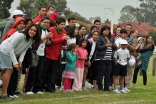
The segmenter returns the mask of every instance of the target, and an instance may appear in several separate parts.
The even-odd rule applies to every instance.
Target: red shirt
[[[62,39],[63,36],[66,35],[66,31],[65,30],[61,31],[63,32],[59,34],[54,27],[52,27],[48,30],[51,30],[49,31],[53,33],[52,42],[52,44],[50,46],[46,47],[46,58],[53,60],[59,60],[59,56],[61,52],[62,48],[62,46],[66,46],[67,42],[67,41]]]
[[[41,16],[38,16],[33,19],[34,24],[38,24],[42,18]]]
[[[55,23],[58,18],[58,14],[55,12],[50,15],[50,19],[52,19]]]

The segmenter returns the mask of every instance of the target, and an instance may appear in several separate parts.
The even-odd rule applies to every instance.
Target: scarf
[[[61,34],[63,30],[60,30],[58,27],[54,26],[54,27],[59,34]]]
[[[43,24],[41,24],[39,25],[42,30],[44,31],[48,30],[41,25]]]
[[[89,59],[90,61],[94,53],[96,45],[95,40],[94,42],[93,38],[90,38],[90,40],[92,43],[91,51],[89,57]]]

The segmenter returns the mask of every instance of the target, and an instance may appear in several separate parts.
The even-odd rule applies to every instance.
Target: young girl
[[[72,79],[74,79],[74,73],[76,65],[76,62],[78,58],[77,54],[75,52],[77,45],[75,43],[71,43],[68,48],[68,52],[66,54],[66,64],[64,74],[64,79],[65,77],[64,84],[64,90],[66,91],[70,91],[71,87]]]
[[[90,78],[92,82],[93,79],[93,87],[96,88],[97,88],[97,81],[96,83],[97,79],[97,71],[95,67],[96,67],[96,62],[94,61],[95,51],[96,46],[96,42],[99,36],[99,32],[96,30],[97,31],[93,31],[91,36],[88,40],[86,48],[88,52],[88,57],[87,64],[88,72],[87,77],[88,81]]]
[[[21,69],[23,59],[26,51],[34,42],[35,40],[35,43],[39,44],[40,40],[40,35],[39,30],[37,25],[33,24],[25,30],[21,32],[17,32],[15,33],[11,36],[2,42],[0,46],[0,54],[1,68],[5,70],[5,72],[3,76],[3,81],[2,94],[0,98],[0,99],[4,99],[8,96],[6,95],[9,94],[14,95],[16,87],[15,85],[14,90],[12,87],[12,91],[14,92],[7,92],[8,85],[10,78],[11,75],[13,71],[12,62],[15,69],[16,67],[17,71],[20,67]],[[14,76],[16,84],[17,86],[17,81],[18,75]],[[19,60],[16,59],[16,57],[19,57]],[[18,74],[18,70],[16,73]]]
[[[154,49],[153,38],[151,35],[149,35],[146,37],[146,41],[144,46],[143,49],[140,49],[142,63],[141,68],[142,68],[143,78],[144,89],[146,89],[147,77],[147,73],[146,72],[148,67],[149,61]]]
[[[67,47],[72,43],[76,43],[76,37],[78,34],[78,30],[76,26],[69,26],[67,30],[67,33],[70,38],[67,42],[67,46],[63,47],[62,52],[61,51],[62,54],[62,58],[64,54],[64,52],[65,52],[67,48],[65,47]],[[64,86],[63,87],[64,83],[64,78],[62,76],[62,73],[65,68],[65,64],[61,63],[60,67],[60,71],[58,72],[62,72],[57,74],[59,74],[57,78],[58,80],[59,78],[60,81],[57,80],[57,83],[58,81],[61,86],[61,82],[62,81],[62,85],[60,89],[61,90],[63,90]],[[62,80],[60,80],[61,79],[62,78]]]
[[[87,60],[87,57],[88,53],[86,49],[85,48],[87,44],[87,40],[85,39],[81,39],[80,42],[79,46],[76,51],[76,52],[78,55],[78,61],[76,63],[76,67],[74,80],[73,89],[75,91],[82,91],[82,82],[83,78],[84,68],[85,60]]]

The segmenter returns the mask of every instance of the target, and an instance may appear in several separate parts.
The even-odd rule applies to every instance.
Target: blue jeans
[[[98,89],[101,89],[99,90],[103,89],[103,83],[102,85],[103,78],[104,76],[104,90],[108,90],[110,85],[110,77],[112,69],[112,60],[100,60],[98,61],[97,62],[97,67],[98,75],[97,79]]]

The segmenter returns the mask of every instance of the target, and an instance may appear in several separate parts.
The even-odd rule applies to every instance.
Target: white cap
[[[14,10],[13,15],[27,15],[25,14],[20,10]]]
[[[119,43],[122,44],[127,44],[129,43],[125,40],[123,40]]]
[[[140,38],[139,36],[138,41],[143,38],[141,36]]]
[[[129,59],[129,64],[130,66],[134,66],[136,62],[136,61],[134,57],[135,56],[131,56],[130,61]]]

